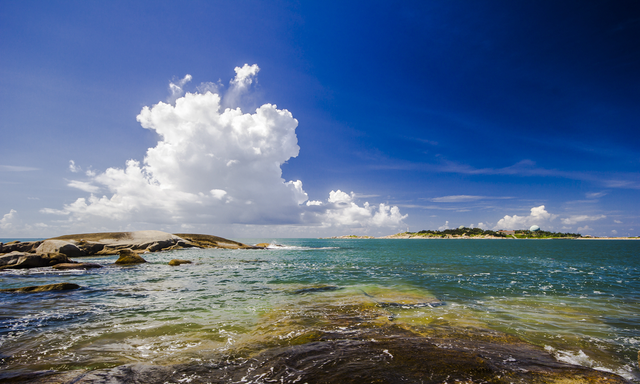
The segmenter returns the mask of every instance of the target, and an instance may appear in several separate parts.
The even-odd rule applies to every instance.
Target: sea
[[[272,347],[306,342],[314,332],[353,332],[358,327],[374,327],[392,323],[408,329],[487,329],[511,335],[544,350],[557,360],[618,374],[633,382],[640,382],[638,363],[640,344],[640,241],[607,240],[371,239],[236,239],[247,244],[271,243],[266,250],[189,249],[143,254],[148,263],[132,266],[114,266],[117,256],[78,258],[78,261],[103,264],[105,268],[79,271],[57,271],[47,268],[0,271],[0,289],[68,282],[80,285],[80,290],[24,294],[0,293],[0,380],[31,372],[103,369],[136,362],[166,365],[206,361],[226,356],[250,355]],[[173,258],[193,261],[176,267],[167,264]]]

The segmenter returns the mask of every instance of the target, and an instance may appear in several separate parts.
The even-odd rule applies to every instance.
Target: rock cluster
[[[68,235],[47,239],[42,241],[24,242],[16,241],[4,244],[0,243],[0,269],[12,269],[46,267],[62,264],[75,264],[70,258],[119,254],[121,258],[115,264],[131,264],[146,262],[137,254],[187,248],[257,249],[262,248],[243,244],[216,236],[196,234],[172,234],[160,231],[148,230],[147,231],[95,233]],[[96,264],[79,264],[74,266],[68,265],[57,267],[57,269],[83,269],[96,268]],[[123,252],[129,256],[123,257]]]
[[[164,232],[151,231],[94,233],[62,236],[41,241],[25,242],[15,241],[4,244],[0,242],[0,270],[7,269],[19,269],[49,267],[59,270],[84,270],[104,267],[95,263],[80,263],[69,259],[77,257],[109,255],[119,254],[119,258],[114,263],[118,265],[133,265],[147,262],[140,254],[144,253],[187,248],[259,249],[263,248],[248,245],[215,236],[195,234],[183,234],[175,235]],[[78,289],[79,285],[68,283],[61,283],[48,285],[6,289],[0,289],[0,292],[9,292],[26,293]],[[191,263],[187,260],[174,259],[170,261],[169,266]]]
[[[56,253],[34,254],[14,251],[0,256],[0,270],[5,269],[17,269],[32,268],[53,266],[62,263],[73,263],[73,261],[69,259],[67,255],[60,253]]]

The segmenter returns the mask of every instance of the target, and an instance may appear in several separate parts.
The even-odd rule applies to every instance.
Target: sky
[[[525,229],[537,224],[544,230],[599,236],[640,236],[640,3],[636,0],[592,1],[361,1],[18,1],[0,0],[0,238],[21,237],[43,238],[73,233],[154,229],[175,233],[204,233],[233,238],[270,237],[319,237],[351,234],[380,236],[405,231],[470,227],[489,229]]]

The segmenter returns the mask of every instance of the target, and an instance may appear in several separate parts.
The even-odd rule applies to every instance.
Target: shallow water
[[[184,250],[143,255],[148,263],[129,267],[112,266],[96,270],[60,272],[47,269],[0,271],[0,289],[71,281],[82,286],[80,290],[56,293],[4,294],[0,297],[0,376],[35,370],[60,370],[105,368],[133,362],[173,364],[207,360],[224,355],[247,356],[275,346],[298,345],[313,339],[316,332],[352,332],[357,327],[371,329],[390,323],[424,334],[434,327],[478,327],[505,332],[546,349],[559,360],[612,372],[640,382],[637,359],[640,344],[640,241],[495,240],[278,239],[275,243],[286,245],[265,250]],[[107,265],[112,264],[117,256],[78,259]],[[188,259],[195,263],[172,268],[166,263],[173,258]],[[243,239],[247,243],[265,242],[265,239]]]

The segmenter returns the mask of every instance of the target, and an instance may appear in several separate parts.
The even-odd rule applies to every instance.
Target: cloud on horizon
[[[477,201],[481,200],[498,199],[511,199],[511,197],[496,197],[488,196],[466,195],[452,195],[450,196],[444,196],[435,198],[427,199],[433,202],[442,203],[456,203]]]
[[[37,171],[41,169],[37,168],[24,166],[22,166],[0,165],[0,171],[13,172],[22,172]]]
[[[530,215],[526,216],[511,215],[506,215],[498,221],[494,229],[497,230],[503,229],[507,230],[516,229],[527,229],[533,225],[537,225],[544,229],[543,226],[549,224],[559,216],[546,211],[545,206],[541,204],[541,206],[531,208]]]
[[[326,201],[310,201],[300,180],[285,181],[282,177],[282,165],[300,152],[295,131],[299,123],[287,109],[280,109],[274,104],[264,104],[251,113],[244,113],[238,106],[254,81],[260,67],[246,65],[235,68],[236,74],[224,96],[215,92],[216,86],[203,86],[196,88],[205,92],[185,93],[183,87],[191,78],[190,74],[170,85],[169,103],[160,102],[150,107],[144,107],[136,119],[142,127],[156,132],[160,138],[156,146],[148,149],[143,161],[128,160],[124,168],[109,168],[103,172],[86,172],[87,180],[71,180],[68,185],[91,194],[87,197],[81,197],[60,209],[45,208],[40,212],[68,216],[70,223],[91,223],[96,226],[112,226],[135,222],[154,224],[176,224],[188,226],[193,224],[304,225],[326,227],[398,227],[408,215],[402,215],[397,206],[356,204],[357,194],[333,190]],[[71,159],[70,170],[77,173],[82,169]],[[106,195],[98,196],[97,191],[109,191]]]
[[[544,205],[531,208],[529,216],[506,215],[496,223],[494,230],[505,229],[527,229],[533,225],[539,225],[544,231],[545,227],[553,229],[552,223],[559,215],[550,213],[546,210]],[[564,218],[560,218],[560,222],[564,225],[562,229],[570,229],[568,226],[588,221],[594,221],[606,218],[608,216],[600,214],[602,215],[574,215]],[[578,229],[578,231],[588,228],[588,230],[593,230],[587,226]]]

